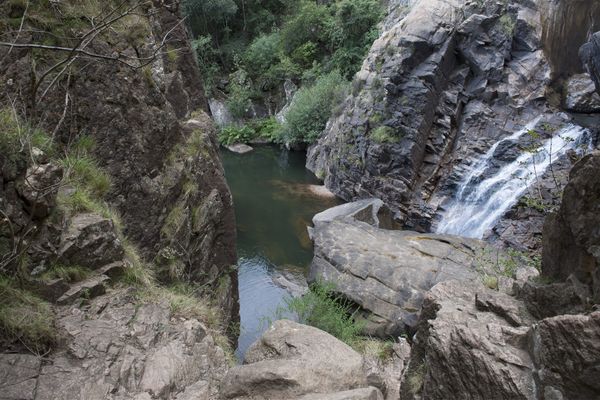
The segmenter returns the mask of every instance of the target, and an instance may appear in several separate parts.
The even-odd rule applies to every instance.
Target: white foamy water
[[[501,167],[494,175],[481,179],[486,170],[491,164],[495,152],[499,145],[507,141],[514,142],[539,123],[541,118],[537,118],[520,131],[498,141],[482,156],[474,163],[461,182],[454,199],[447,209],[438,225],[437,232],[458,235],[475,238],[482,238],[485,232],[492,228],[499,218],[523,196],[528,189],[536,181],[536,176],[541,178],[550,165],[570,150],[591,146],[590,132],[580,126],[569,125],[562,129],[551,139],[547,139],[537,150],[529,152],[524,152],[516,160]]]

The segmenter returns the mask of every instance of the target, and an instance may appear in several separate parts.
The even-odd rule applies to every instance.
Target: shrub
[[[298,316],[299,322],[313,326],[327,332],[346,343],[352,346],[357,343],[359,334],[363,327],[362,323],[355,321],[353,313],[353,306],[349,301],[334,293],[335,287],[333,284],[317,282],[311,285],[309,292],[300,298],[292,298],[286,300],[285,311],[294,313]]]
[[[341,102],[346,94],[349,84],[336,70],[319,78],[313,86],[301,88],[296,94],[286,116],[286,120],[281,129],[281,136],[283,140],[288,143],[312,143],[323,130],[335,106]]]
[[[20,288],[17,282],[0,275],[0,335],[10,341],[17,341],[25,346],[31,351],[38,354],[46,351],[56,343],[58,336],[54,323],[54,315],[49,304],[25,290]]]
[[[226,145],[230,145],[236,143],[246,143],[254,139],[257,135],[256,130],[249,125],[236,126],[232,125],[223,128],[218,135],[218,139],[221,144]]]
[[[279,63],[279,56],[280,36],[278,32],[276,32],[269,34],[260,36],[253,40],[244,53],[244,63],[249,71],[256,73],[254,74],[266,72],[273,65]]]

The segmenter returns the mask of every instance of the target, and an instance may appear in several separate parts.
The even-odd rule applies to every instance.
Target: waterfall
[[[483,178],[485,172],[490,166],[498,146],[508,141],[513,143],[539,123],[541,117],[534,120],[521,130],[495,143],[486,153],[473,163],[471,168],[461,181],[457,192],[438,225],[437,232],[458,235],[475,238],[482,238],[485,232],[492,228],[499,218],[522,197],[531,185],[536,182],[536,177],[541,178],[551,164],[572,149],[576,149],[582,146],[591,147],[591,136],[587,130],[579,126],[570,124],[562,129],[553,137],[544,141],[540,147],[533,151],[525,151],[515,160],[503,166],[493,175]]]

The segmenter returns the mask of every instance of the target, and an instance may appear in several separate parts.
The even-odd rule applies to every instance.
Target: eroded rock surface
[[[66,348],[42,358],[25,354],[0,354],[0,378],[1,398],[15,400],[53,400],[162,399],[184,398],[183,390],[196,393],[196,399],[217,399],[217,385],[228,367],[228,362],[222,349],[216,345],[210,332],[199,320],[182,318],[172,315],[167,303],[140,303],[134,290],[118,290],[93,300],[85,307],[69,306],[60,309],[57,323],[64,336]]]

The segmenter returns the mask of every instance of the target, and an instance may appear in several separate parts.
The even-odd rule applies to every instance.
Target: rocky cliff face
[[[548,7],[529,2],[478,2],[422,0],[413,6],[409,14],[384,33],[374,44],[353,84],[353,93],[346,100],[340,112],[330,119],[325,131],[309,151],[307,167],[324,179],[329,188],[346,200],[375,196],[385,201],[408,228],[424,231],[435,229],[437,220],[447,208],[461,181],[475,166],[475,161],[498,141],[536,121],[529,129],[535,130],[542,141],[550,138],[569,122],[569,118],[550,105],[547,88],[552,79],[552,66],[545,52],[542,18]],[[498,168],[520,156],[519,148],[532,146],[530,134],[498,147],[490,167],[478,179],[494,176]],[[499,231],[500,240],[518,243],[540,231],[542,218],[535,228],[516,226]],[[572,166],[568,158],[553,171],[560,176]],[[545,187],[550,186],[541,175],[538,183]],[[512,232],[530,232],[515,239]],[[540,196],[556,200],[558,190],[552,195]],[[528,247],[539,247],[538,242]]]
[[[112,182],[108,201],[119,211],[124,223],[124,234],[139,246],[145,259],[163,265],[168,258],[171,271],[176,270],[179,277],[222,289],[225,301],[228,314],[235,314],[236,276],[231,267],[236,262],[234,217],[231,197],[217,152],[216,134],[207,112],[207,105],[194,55],[189,44],[187,32],[179,13],[179,2],[156,2],[146,7],[140,15],[126,19],[125,27],[115,24],[114,35],[102,35],[89,45],[88,51],[103,54],[125,54],[125,60],[139,57],[153,61],[144,66],[133,68],[116,61],[80,58],[73,61],[69,74],[65,73],[36,105],[37,115],[43,115],[41,126],[53,134],[61,145],[72,143],[83,135],[93,138],[96,144],[92,155],[109,174]],[[2,99],[16,99],[18,108],[25,106],[27,115],[33,113],[28,94],[33,81],[29,72],[34,62],[40,72],[57,60],[57,53],[48,52],[41,57],[27,49],[10,49],[3,47],[1,51],[0,75],[5,83],[0,89]],[[72,5],[67,2],[42,9],[49,25],[67,23],[66,15]],[[36,42],[41,39],[28,31],[18,35],[18,43]],[[8,16],[16,5],[2,5]],[[32,17],[24,22],[35,27],[36,19]],[[40,93],[48,87],[49,82],[41,86]]]

